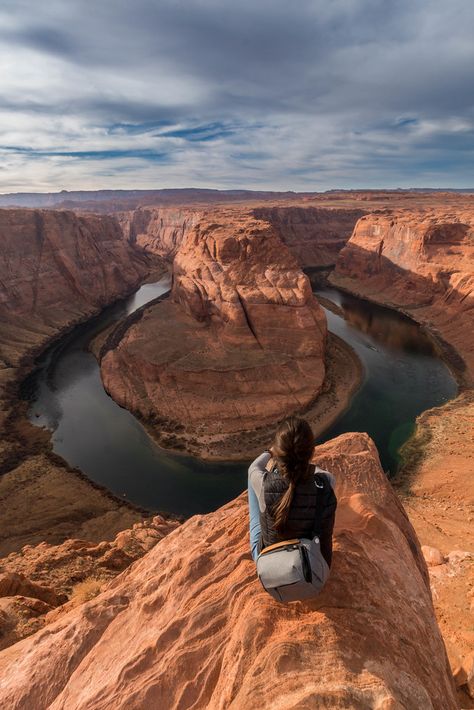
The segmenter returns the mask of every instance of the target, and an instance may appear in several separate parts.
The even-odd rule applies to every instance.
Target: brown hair
[[[280,425],[275,435],[274,441],[270,450],[275,461],[279,472],[289,483],[288,488],[280,500],[273,508],[274,526],[278,533],[282,533],[285,527],[294,493],[297,483],[308,477],[310,469],[308,465],[314,449],[314,435],[308,422],[304,419],[293,416],[284,420]]]

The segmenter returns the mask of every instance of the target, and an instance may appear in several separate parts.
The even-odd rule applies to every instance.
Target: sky
[[[337,188],[474,187],[474,0],[217,0],[0,0],[0,192],[73,189],[195,187],[317,191]]]

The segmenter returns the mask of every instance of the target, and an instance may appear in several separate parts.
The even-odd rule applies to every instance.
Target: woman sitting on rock
[[[313,431],[306,420],[293,416],[282,422],[277,431],[271,448],[262,454],[250,465],[248,486],[250,529],[250,544],[252,557],[256,562],[260,553],[267,548],[281,548],[283,541],[297,542],[302,539],[316,541],[319,547],[317,552],[324,558],[323,564],[325,577],[320,586],[325,582],[332,559],[332,539],[337,500],[333,489],[335,483],[333,475],[311,464],[314,447]],[[262,583],[267,588],[259,572]]]

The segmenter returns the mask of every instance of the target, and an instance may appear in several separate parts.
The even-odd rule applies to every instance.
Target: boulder
[[[429,567],[433,567],[441,565],[445,563],[446,561],[445,557],[442,554],[437,548],[425,545],[421,548],[426,562]]]

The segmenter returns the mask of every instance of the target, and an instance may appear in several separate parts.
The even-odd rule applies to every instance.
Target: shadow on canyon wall
[[[469,292],[464,292],[450,285],[450,273],[442,270],[437,278],[430,278],[401,267],[380,253],[350,243],[339,255],[335,268],[329,277],[329,284],[368,300],[400,311],[413,321],[415,329],[419,327],[418,323],[431,334],[440,354],[453,369],[461,381],[467,372],[467,365],[462,355],[439,331],[438,324],[430,320],[430,313],[444,309],[446,319],[457,318],[460,334],[464,323],[466,339],[474,317],[474,307],[468,302]],[[347,314],[348,320],[354,322],[362,329],[371,327],[363,313],[363,306],[348,307]],[[389,343],[392,338],[396,341],[398,335],[389,327],[384,335]],[[455,344],[461,347],[462,341]]]
[[[334,209],[306,206],[271,206],[255,208],[251,211],[255,218],[268,222],[276,231],[279,237],[297,259],[301,267],[309,267],[324,268],[334,265],[338,254],[348,241],[359,218],[367,214],[367,210],[338,208]]]

